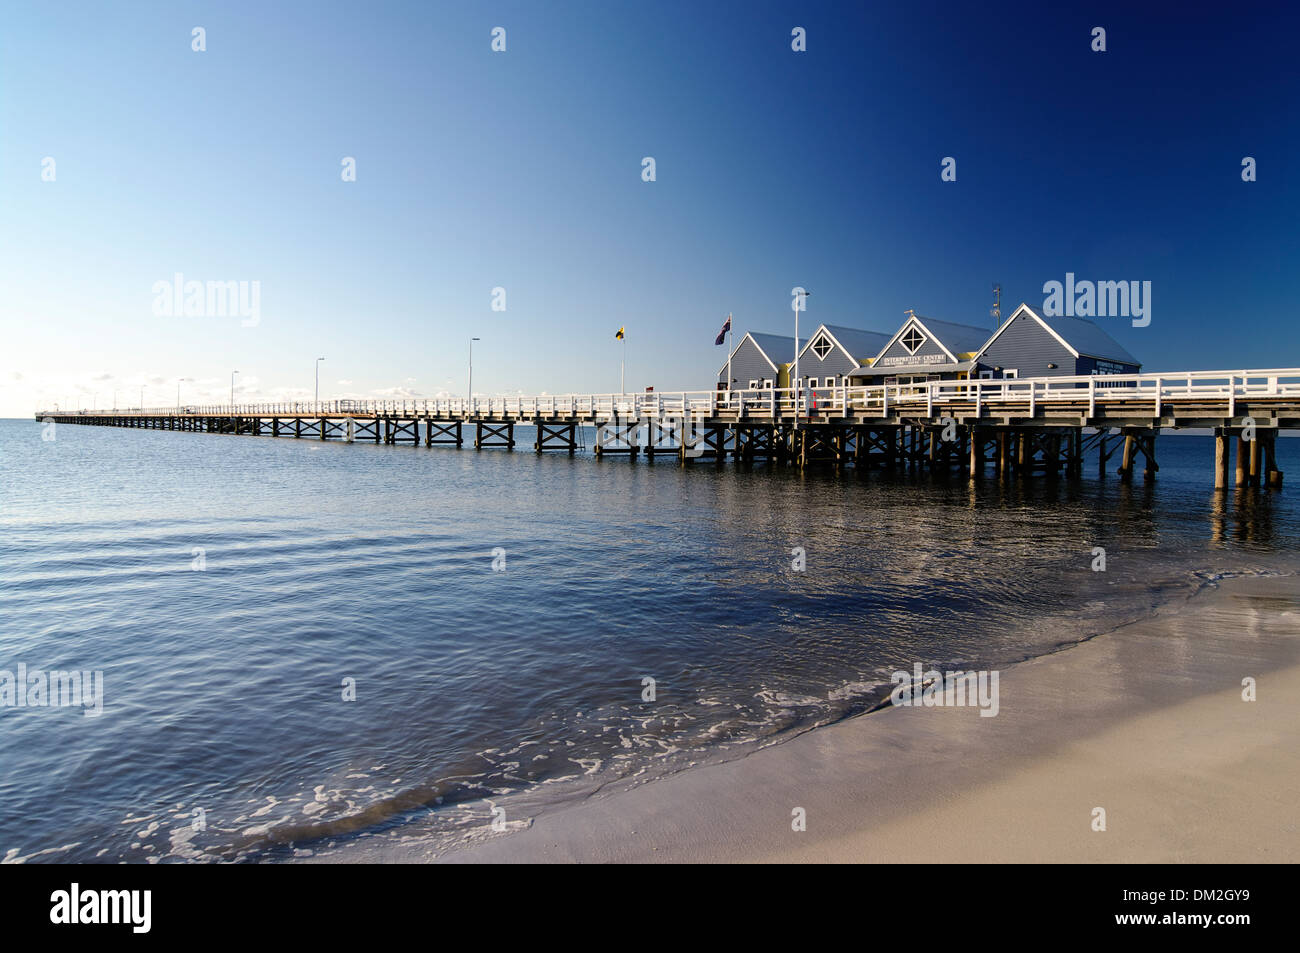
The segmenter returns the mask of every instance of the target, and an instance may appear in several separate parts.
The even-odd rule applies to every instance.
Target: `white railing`
[[[702,416],[766,417],[863,415],[884,416],[898,408],[933,416],[936,407],[979,413],[985,408],[1008,404],[1027,405],[1031,415],[1044,405],[1087,402],[1090,416],[1099,401],[1148,403],[1158,416],[1166,403],[1190,399],[1226,402],[1228,415],[1234,415],[1237,400],[1265,398],[1300,399],[1300,368],[1032,378],[956,380],[807,389],[771,388],[761,390],[666,392],[662,393],[358,400],[169,406],[107,410],[42,410],[37,415],[132,416],[272,416],[335,417],[375,415],[529,419],[583,418],[590,419]]]

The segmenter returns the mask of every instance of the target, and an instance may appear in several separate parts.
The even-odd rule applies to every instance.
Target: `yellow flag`
[[[620,328],[616,333],[616,339],[624,339],[625,333],[624,335],[625,329],[624,327],[620,327]]]

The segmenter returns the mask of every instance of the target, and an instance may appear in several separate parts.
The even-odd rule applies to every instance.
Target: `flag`
[[[722,346],[725,342],[726,336],[731,330],[731,315],[729,314],[715,340],[715,346]]]
[[[624,327],[620,327],[620,329],[616,333],[615,337],[620,340],[624,339],[625,335],[624,333],[625,329]]]

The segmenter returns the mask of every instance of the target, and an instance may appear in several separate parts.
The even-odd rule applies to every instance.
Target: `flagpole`
[[[620,395],[625,397],[625,378],[624,374],[625,370],[626,344],[626,335],[624,330],[622,340],[622,354],[620,364]]]
[[[732,386],[733,382],[732,373],[732,350],[730,345],[732,338],[732,315],[729,311],[728,320],[727,342],[726,344],[728,351],[727,374],[727,404],[729,408],[732,403]]]

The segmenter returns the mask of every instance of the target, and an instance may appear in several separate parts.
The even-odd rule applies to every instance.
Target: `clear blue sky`
[[[474,334],[476,393],[606,391],[618,389],[618,326],[628,327],[628,389],[706,389],[726,355],[711,340],[729,310],[739,330],[787,331],[792,286],[813,290],[805,320],[894,331],[907,309],[953,321],[987,324],[991,282],[1001,282],[1006,304],[1043,302],[1042,283],[1065,277],[1153,282],[1152,325],[1100,320],[1149,370],[1299,365],[1300,84],[1294,48],[1300,16],[1279,5],[1135,12],[1127,4],[1065,12],[1053,5],[684,3],[96,3],[12,4],[0,29],[0,414],[19,417],[52,400],[133,404],[144,382],[149,403],[170,403],[183,376],[186,402],[225,398],[235,367],[244,399],[311,396],[314,357],[323,355],[322,396],[464,393],[467,341]],[[155,316],[153,285],[179,272],[196,281],[260,281],[260,323],[244,328],[238,318]],[[957,182],[940,181],[942,157],[957,158]],[[1241,181],[1242,157],[1257,158],[1258,182]],[[340,181],[342,157],[356,157],[357,182]],[[1107,52],[1090,50],[1092,27],[1107,29]],[[641,181],[642,156],[656,158],[657,182]],[[794,26],[807,29],[807,53],[790,50]],[[507,52],[490,50],[495,26],[507,29]],[[194,26],[206,29],[206,52],[191,51]],[[495,286],[506,288],[507,311],[490,309]],[[56,160],[56,181],[41,181],[43,158]]]

